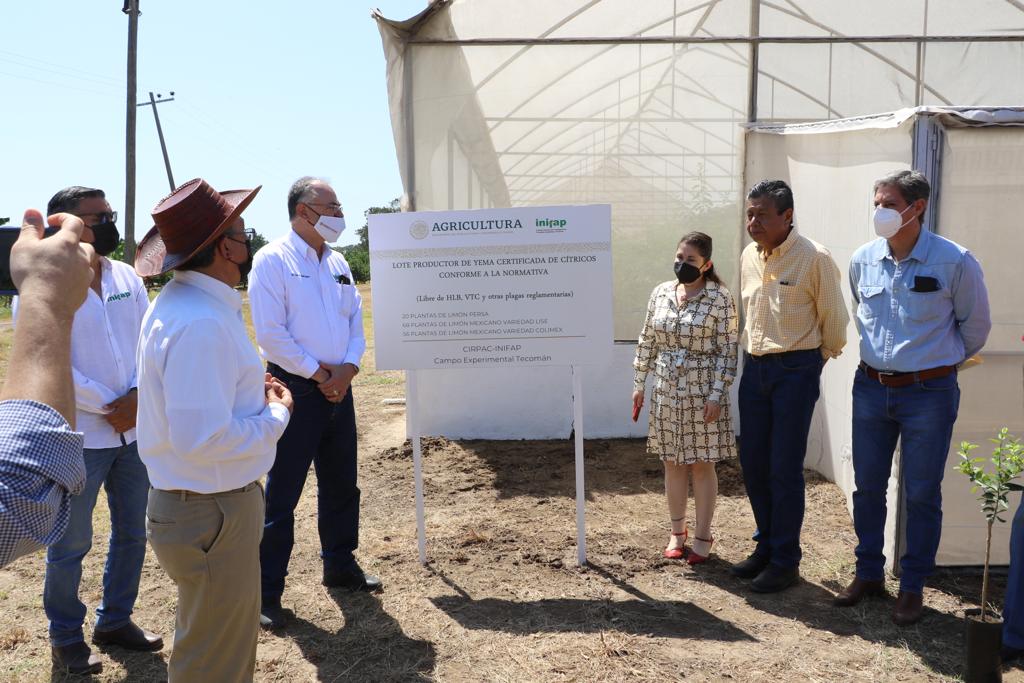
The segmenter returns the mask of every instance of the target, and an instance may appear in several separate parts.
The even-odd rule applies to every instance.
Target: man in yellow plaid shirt
[[[820,392],[820,375],[826,360],[838,356],[846,342],[848,317],[841,293],[840,272],[827,249],[799,234],[793,223],[794,204],[791,188],[780,179],[756,183],[747,195],[746,224],[751,240],[741,255],[741,299],[745,322],[740,341],[744,352],[744,367],[739,388],[739,406],[741,426],[740,458],[745,485],[757,526],[754,553],[730,569],[735,576],[752,579],[751,589],[759,593],[777,592],[797,583],[801,556],[799,538],[804,512],[803,466],[811,417]]]

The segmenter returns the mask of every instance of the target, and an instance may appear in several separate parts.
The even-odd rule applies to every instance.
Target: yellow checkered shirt
[[[768,255],[755,242],[747,245],[741,255],[741,299],[745,320],[740,342],[743,349],[754,356],[800,350],[820,348],[823,356],[829,358],[839,356],[846,343],[846,331],[849,318],[841,293],[840,273],[829,252],[822,246],[802,236],[793,228],[786,240]]]

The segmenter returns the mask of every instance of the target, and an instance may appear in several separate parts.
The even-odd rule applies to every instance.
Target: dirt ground
[[[370,596],[322,588],[316,528],[315,477],[311,476],[297,514],[296,547],[282,604],[295,615],[284,633],[260,635],[256,675],[257,681],[941,681],[958,680],[963,656],[963,609],[976,604],[981,578],[956,573],[937,577],[927,591],[925,620],[909,628],[896,628],[889,619],[892,601],[872,600],[841,611],[830,606],[831,595],[852,577],[853,529],[838,488],[815,475],[808,474],[802,582],[779,595],[757,595],[728,573],[728,566],[749,554],[754,527],[737,465],[722,465],[713,560],[695,569],[660,557],[669,533],[660,462],[646,455],[641,440],[590,440],[586,442],[588,566],[576,566],[572,441],[454,441],[433,437],[423,441],[429,564],[423,568],[417,561],[411,450],[404,438],[404,409],[382,405],[383,399],[403,397],[404,383],[399,373],[376,373],[369,363],[357,379],[362,515],[360,562],[385,581],[385,592]],[[65,680],[52,674],[41,595],[44,560],[38,553],[0,571],[0,681]],[[147,655],[107,650],[100,681],[166,681],[166,660],[172,637],[176,592],[149,552],[134,617],[140,625],[163,634],[168,643],[163,652]],[[99,601],[108,511],[97,505],[94,548],[85,563],[81,594],[91,610]],[[995,578],[994,601],[1000,603],[1006,579]],[[1024,681],[1020,669],[1009,669],[1004,681]]]

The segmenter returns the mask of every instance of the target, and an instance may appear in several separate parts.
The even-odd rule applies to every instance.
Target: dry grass
[[[720,466],[721,491],[713,561],[695,570],[659,556],[667,535],[660,466],[637,440],[593,440],[586,443],[589,567],[576,567],[574,541],[573,445],[570,441],[456,442],[430,437],[424,443],[429,566],[417,564],[410,448],[404,441],[404,413],[381,406],[381,399],[403,395],[402,373],[375,373],[372,364],[372,326],[367,325],[371,350],[356,383],[363,504],[361,563],[384,579],[387,589],[380,595],[338,593],[320,587],[314,476],[296,512],[296,545],[283,602],[296,616],[284,634],[260,634],[257,681],[823,681],[957,681],[962,657],[961,611],[979,595],[977,577],[951,576],[939,579],[926,595],[927,617],[918,625],[900,630],[888,620],[891,603],[875,600],[845,611],[831,608],[831,594],[851,578],[854,535],[839,490],[819,477],[809,476],[801,584],[779,595],[756,595],[727,573],[728,564],[748,554],[753,525],[736,465]],[[40,554],[0,570],[0,681],[62,680],[52,675],[40,594],[44,563]],[[171,639],[175,601],[173,586],[149,553],[134,618]],[[167,648],[160,654],[105,653],[102,681],[159,681],[165,679]],[[94,549],[84,563],[81,596],[92,609],[98,603],[108,517],[102,495],[95,514]],[[1020,670],[1010,670],[1004,680],[1024,681]],[[0,348],[10,336],[0,329]]]

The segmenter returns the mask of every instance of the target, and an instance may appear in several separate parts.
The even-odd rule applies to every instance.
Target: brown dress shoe
[[[835,596],[833,600],[834,606],[841,607],[847,607],[857,605],[864,597],[873,596],[883,597],[887,595],[883,580],[866,580],[856,576],[851,583],[842,591]]]
[[[63,646],[52,646],[52,658],[54,670],[74,675],[88,675],[102,672],[102,663],[100,658],[94,654],[85,642],[79,640],[78,642]]]
[[[900,591],[898,595],[895,607],[892,615],[892,619],[894,623],[900,626],[905,626],[913,624],[920,620],[923,614],[923,594]]]

